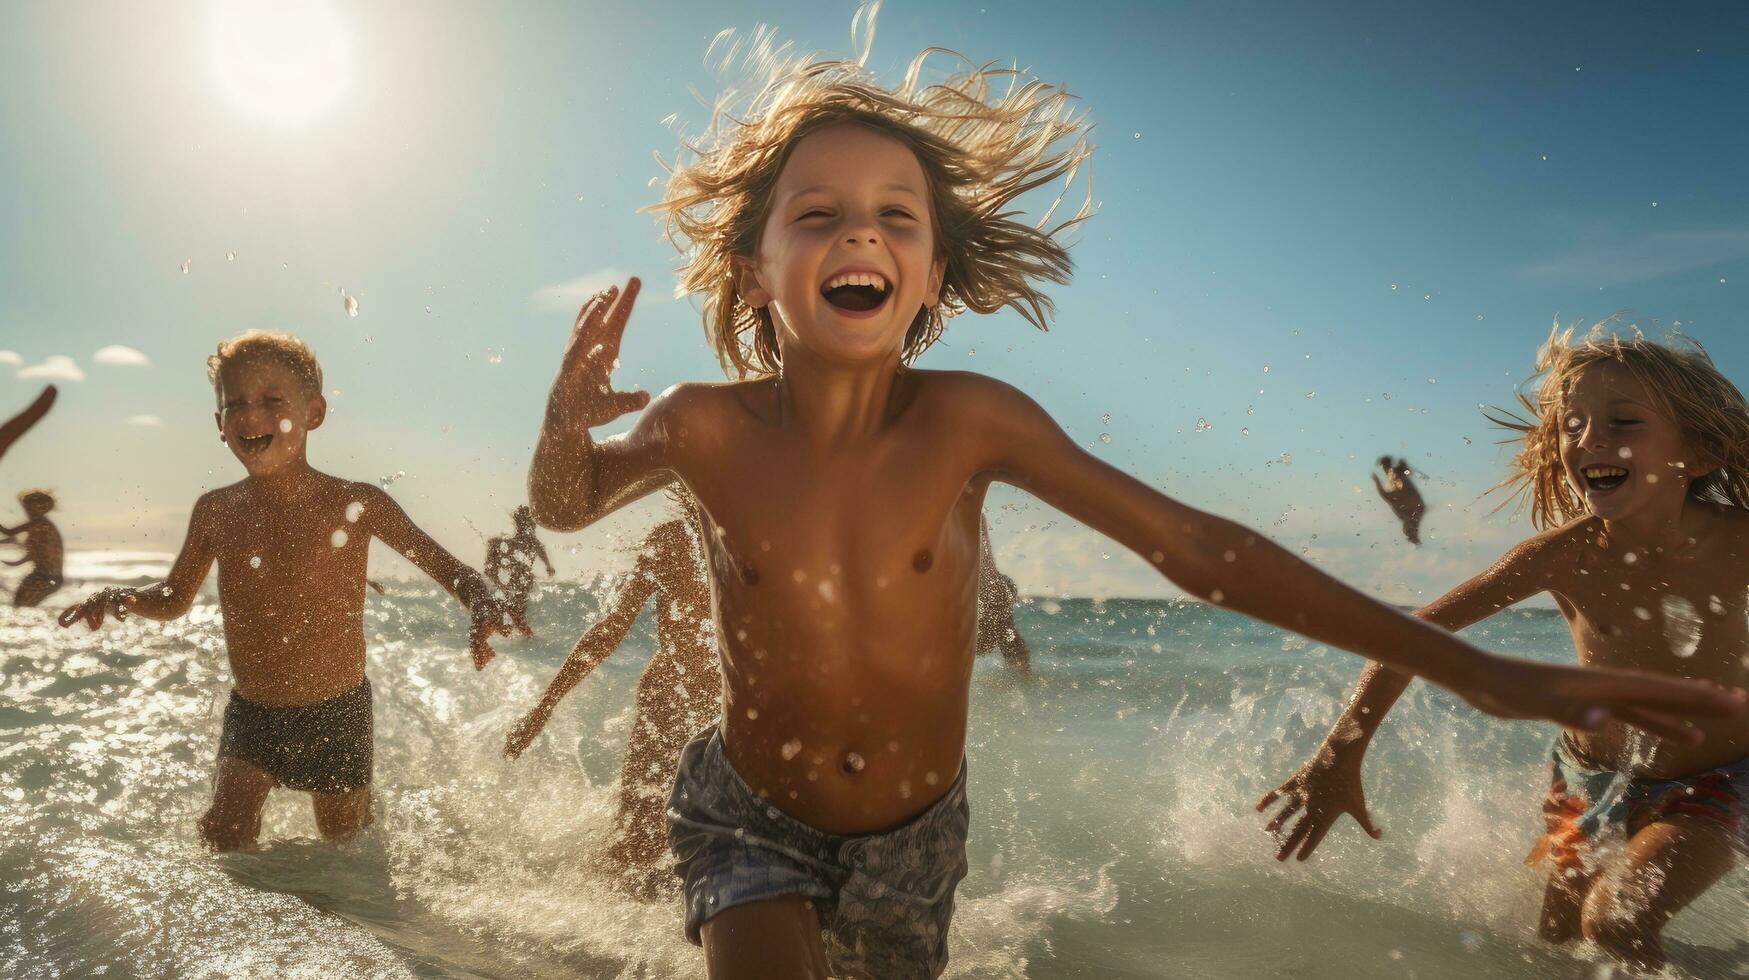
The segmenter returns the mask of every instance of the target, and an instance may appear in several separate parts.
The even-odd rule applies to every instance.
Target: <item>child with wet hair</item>
[[[1517,486],[1539,533],[1511,549],[1490,568],[1419,610],[1415,616],[1447,629],[1458,630],[1541,593],[1550,593],[1568,622],[1579,662],[1587,668],[1628,668],[1739,687],[1749,678],[1749,404],[1696,342],[1657,343],[1639,335],[1616,337],[1607,320],[1583,335],[1557,329],[1536,359],[1541,381],[1534,397],[1518,396],[1528,417],[1495,413],[1522,441],[1503,486]],[[1669,920],[1735,866],[1749,842],[1749,719],[1695,716],[1683,720],[1697,738],[1645,739],[1625,726],[1641,721],[1639,709],[1626,709],[1600,728],[1567,727],[1552,749],[1551,785],[1542,809],[1546,830],[1528,860],[1550,866],[1540,923],[1541,936],[1558,944],[1586,937],[1622,960],[1647,968],[1664,962],[1660,933]],[[1308,857],[1343,813],[1350,814],[1372,837],[1380,836],[1368,813],[1360,774],[1366,747],[1412,677],[1380,664],[1370,664],[1352,699],[1315,756],[1257,807],[1288,801],[1268,825],[1278,836],[1278,858]]]
[[[31,563],[32,569],[19,583],[15,591],[14,606],[18,608],[35,607],[59,589],[62,583],[63,561],[63,543],[58,528],[46,516],[55,508],[55,500],[48,491],[38,489],[21,492],[18,498],[28,518],[26,523],[10,528],[0,526],[0,532],[9,543],[24,534],[24,555],[17,560],[4,560],[4,564],[15,567]]]
[[[321,368],[307,345],[291,335],[253,331],[223,342],[207,362],[218,405],[214,416],[220,439],[245,468],[245,479],[198,498],[184,543],[165,580],[149,587],[104,589],[61,614],[62,627],[82,621],[96,630],[110,614],[121,620],[131,613],[166,622],[188,612],[211,565],[218,565],[218,595],[234,688],[224,714],[211,806],[199,822],[205,843],[221,851],[253,846],[259,834],[262,808],[270,791],[277,786],[309,793],[318,827],[327,838],[345,838],[369,824],[373,749],[371,686],[365,675],[364,597],[370,540],[379,538],[455,595],[472,616],[470,645],[476,669],[494,656],[488,637],[505,631],[502,613],[483,578],[430,539],[377,485],[336,478],[314,469],[306,459],[308,435],[326,420]]]
[[[721,106],[714,128],[672,172],[660,210],[684,255],[681,290],[702,293],[707,337],[737,381],[676,386],[659,397],[613,390],[611,375],[640,282],[593,297],[580,311],[554,383],[530,471],[530,503],[543,526],[574,531],[675,480],[689,488],[700,508],[723,678],[723,717],[684,748],[668,809],[669,839],[684,892],[686,929],[713,977],[935,976],[945,967],[955,888],[967,869],[966,739],[984,495],[996,480],[1021,488],[1128,547],[1191,595],[1430,677],[1495,713],[1594,727],[1610,716],[1676,734],[1689,716],[1740,712],[1741,701],[1703,683],[1528,663],[1493,656],[1342,585],[1251,530],[1172,500],[1084,451],[1035,403],[1013,387],[972,373],[912,368],[955,311],[1012,309],[1042,328],[1052,309],[1041,282],[1066,282],[1071,264],[1061,234],[1086,215],[1085,207],[1057,226],[1020,221],[1022,195],[1073,175],[1089,155],[1085,123],[1065,91],[1011,69],[969,68],[931,85],[921,56],[897,88],[884,88],[855,62],[765,58],[773,73],[743,104]],[[589,430],[641,409],[629,432],[597,441]]]

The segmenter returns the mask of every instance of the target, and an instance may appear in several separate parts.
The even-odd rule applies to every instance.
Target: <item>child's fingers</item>
[[[646,391],[636,391],[632,392],[615,392],[613,396],[614,409],[621,414],[625,414],[642,410],[649,404],[651,397]]]
[[[78,604],[67,608],[58,616],[57,621],[61,628],[69,628],[78,621],[82,613],[82,604]]]
[[[1288,802],[1266,826],[1266,832],[1274,835],[1278,835],[1287,822],[1304,807],[1304,801],[1302,797],[1296,795],[1289,798]]]
[[[1310,830],[1295,856],[1296,860],[1301,862],[1306,861],[1320,844],[1331,828],[1333,822],[1324,822],[1320,821]],[[1314,823],[1309,818],[1306,823]]]
[[[1375,840],[1382,839],[1382,830],[1374,825],[1367,810],[1362,806],[1352,810],[1351,814],[1364,831]]]
[[[610,361],[618,356],[620,346],[626,324],[641,288],[641,281],[635,276],[629,279],[624,289],[618,292],[605,312],[603,318],[601,342],[605,348],[604,356]]]
[[[1276,857],[1277,861],[1285,861],[1300,845],[1312,830],[1314,825],[1314,820],[1309,816],[1298,824],[1280,845]]]
[[[1257,812],[1262,812],[1270,805],[1282,796],[1282,789],[1278,788],[1268,792],[1260,799],[1255,808]]]

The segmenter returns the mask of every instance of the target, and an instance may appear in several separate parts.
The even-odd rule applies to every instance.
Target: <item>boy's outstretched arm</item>
[[[216,556],[214,545],[219,517],[213,491],[198,499],[193,510],[184,543],[164,581],[140,588],[106,588],[62,612],[58,621],[63,628],[83,620],[92,631],[101,626],[106,615],[113,614],[117,620],[125,619],[130,612],[158,621],[167,621],[184,615],[190,608]]]
[[[1428,622],[1401,613],[1332,578],[1248,528],[1176,502],[1083,451],[1030,399],[1001,383],[982,378],[976,390],[964,392],[963,409],[982,414],[976,430],[989,475],[1015,485],[1135,551],[1191,595],[1440,683],[1483,711],[1503,717],[1544,719],[1591,731],[1612,719],[1692,745],[1697,735],[1683,723],[1691,715],[1731,716],[1744,710],[1744,699],[1710,684],[1631,671],[1546,665],[1487,654]]]
[[[19,413],[0,425],[0,457],[4,456],[13,443],[40,420],[49,410],[57,398],[57,389],[52,385],[48,385],[32,403]]]
[[[363,523],[370,533],[410,561],[458,599],[471,616],[470,648],[475,668],[482,669],[496,654],[490,644],[490,635],[507,633],[503,612],[486,581],[477,571],[461,562],[413,523],[399,505],[381,488],[363,483],[356,485],[364,498]]]
[[[509,758],[518,758],[549,721],[553,711],[564,697],[620,646],[629,632],[639,612],[657,588],[648,553],[640,555],[633,576],[618,593],[604,615],[580,638],[536,705],[507,736],[504,753]]]
[[[634,276],[621,291],[617,286],[591,298],[580,310],[551,390],[529,473],[529,505],[538,524],[558,531],[575,531],[672,480],[672,474],[664,468],[665,418],[660,404],[643,414],[631,431],[597,442],[588,430],[650,405],[650,396],[644,392],[617,392],[610,385],[625,327],[641,285]]]
[[[1298,860],[1308,859],[1344,812],[1348,814],[1375,840],[1382,835],[1367,810],[1362,777],[1363,761],[1370,742],[1385,717],[1413,680],[1412,676],[1369,661],[1343,714],[1337,719],[1318,751],[1278,788],[1262,796],[1256,807],[1260,813],[1278,800],[1286,802],[1266,827],[1277,839],[1279,861],[1294,853]],[[1457,631],[1548,589],[1550,561],[1558,561],[1560,534],[1559,528],[1521,543],[1484,571],[1413,614],[1446,630]],[[1284,837],[1280,830],[1302,809],[1305,815]]]

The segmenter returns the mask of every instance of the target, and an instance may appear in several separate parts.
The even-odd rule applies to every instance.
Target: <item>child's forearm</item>
[[[1368,662],[1352,696],[1343,713],[1333,725],[1324,742],[1333,749],[1364,752],[1385,717],[1413,681],[1413,676],[1375,662]]]
[[[538,440],[530,467],[528,491],[531,510],[537,522],[543,526],[562,531],[579,530],[590,522],[596,499],[596,448],[587,426],[561,418],[550,402],[547,415]]]
[[[160,622],[176,619],[187,613],[193,602],[193,594],[186,597],[178,595],[167,583],[157,583],[138,589],[123,590],[118,600],[129,613]]]
[[[1437,627],[1389,607],[1336,580],[1249,529],[1225,519],[1208,516],[1197,527],[1187,528],[1175,547],[1174,580],[1188,591],[1247,615],[1452,688],[1465,688],[1492,657]]]

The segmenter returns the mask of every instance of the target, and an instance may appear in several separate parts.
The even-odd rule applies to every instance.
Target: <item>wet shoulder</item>
[[[728,433],[750,421],[776,422],[776,387],[774,378],[728,382],[693,382],[678,384],[664,391],[645,410],[646,422],[655,424],[671,442],[678,444],[684,440]]]
[[[1707,538],[1706,552],[1715,554],[1723,561],[1743,575],[1749,575],[1749,512],[1739,507],[1711,502],[1700,504],[1707,519],[1701,531]]]
[[[911,409],[938,418],[948,417],[961,420],[1010,417],[1032,411],[1040,411],[1034,401],[1018,388],[986,375],[964,371],[911,370],[906,372],[903,383],[910,389],[903,393]]]

